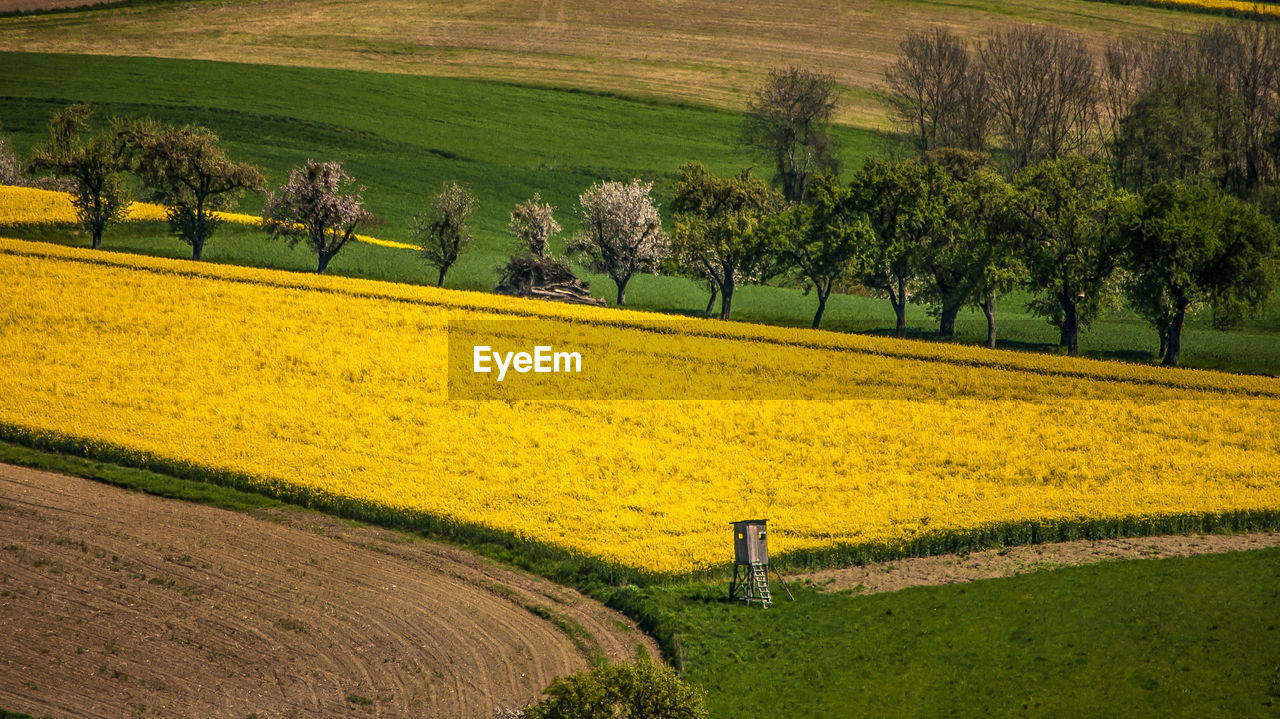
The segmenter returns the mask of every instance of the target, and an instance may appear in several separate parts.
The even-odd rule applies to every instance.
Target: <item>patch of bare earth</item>
[[[300,510],[238,513],[132,492],[76,478],[0,464],[0,707],[41,716],[111,717],[146,716],[262,716],[483,717],[532,702],[553,678],[587,668],[593,654],[620,661],[634,658],[640,645],[657,657],[657,646],[626,618],[566,588],[494,564],[469,552]]]
[[[858,593],[890,592],[915,586],[949,584],[1010,576],[1071,566],[1118,560],[1166,558],[1249,550],[1280,546],[1280,533],[1254,533],[1233,535],[1179,535],[1101,540],[1084,540],[987,550],[966,555],[946,555],[906,559],[841,569],[826,570],[789,576],[788,581],[808,581],[826,591],[852,590]]]

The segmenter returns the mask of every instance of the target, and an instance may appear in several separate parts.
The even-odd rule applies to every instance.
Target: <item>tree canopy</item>
[[[268,197],[263,208],[263,227],[274,237],[284,238],[291,248],[303,240],[318,257],[317,272],[324,272],[333,257],[354,238],[357,227],[362,223],[372,221],[374,216],[365,208],[361,188],[354,186],[354,181],[337,162],[319,162],[309,159],[304,165],[291,170],[288,181]]]
[[[853,209],[850,199],[850,190],[833,175],[823,174],[812,179],[806,202],[791,206],[768,221],[765,231],[771,238],[776,259],[785,266],[797,270],[817,297],[818,303],[812,324],[812,328],[818,328],[830,296],[839,285],[852,281],[857,260],[871,244],[873,233],[865,216]]]
[[[193,259],[200,260],[207,243],[220,223],[215,211],[233,209],[236,201],[245,189],[262,190],[266,179],[257,167],[250,164],[232,162],[220,146],[218,136],[207,128],[189,125],[179,127],[163,125],[149,119],[120,124],[118,131],[132,154],[133,169],[155,200],[165,205],[171,232],[192,248]]]
[[[1156,326],[1161,342],[1160,355],[1165,366],[1178,365],[1181,353],[1181,336],[1188,311],[1198,306],[1212,307],[1214,326],[1225,329],[1236,325],[1247,315],[1258,310],[1274,291],[1280,254],[1280,238],[1274,225],[1251,205],[1203,184],[1177,182],[1156,184],[1145,193],[1123,231],[1133,277],[1130,295],[1134,308]]]
[[[476,203],[475,195],[468,189],[455,182],[447,182],[431,199],[426,212],[415,219],[415,234],[421,247],[424,260],[438,270],[437,286],[444,286],[447,272],[470,243],[472,237],[468,224]]]
[[[617,289],[617,305],[624,306],[626,286],[636,273],[655,271],[667,252],[668,239],[663,229],[657,207],[651,194],[653,183],[636,179],[629,183],[613,181],[597,182],[581,194],[579,211],[581,231],[569,243],[567,249],[570,255],[576,255],[592,270],[606,274],[614,281]]]
[[[852,208],[866,215],[873,233],[871,246],[861,256],[857,271],[860,281],[868,287],[886,293],[897,317],[896,332],[899,337],[906,335],[906,305],[918,288],[920,278],[930,266],[931,256],[937,247],[955,241],[956,225],[951,215],[951,205],[959,200],[955,181],[938,164],[909,161],[893,162],[882,160],[870,160],[854,178],[850,186]]]
[[[91,236],[91,247],[100,249],[103,235],[108,228],[125,220],[132,202],[132,194],[122,174],[128,164],[114,132],[99,132],[84,143],[81,137],[90,125],[94,110],[89,105],[80,104],[70,106],[55,114],[49,123],[50,141],[36,148],[31,164],[34,169],[50,171],[72,183],[72,200],[79,222]]]
[[[1099,315],[1114,294],[1113,275],[1120,262],[1119,222],[1128,206],[1130,197],[1115,190],[1105,167],[1075,156],[1045,160],[1022,171],[1016,176],[1006,218],[1027,263],[1029,286],[1039,294],[1031,309],[1060,329],[1060,343],[1072,356],[1079,353],[1079,330]]]
[[[721,295],[721,319],[730,319],[736,287],[743,282],[759,281],[772,266],[773,246],[768,235],[760,230],[766,219],[783,208],[785,202],[782,196],[746,169],[730,177],[717,176],[699,163],[689,163],[681,168],[671,206],[675,213],[672,251],[682,264],[711,282]]]

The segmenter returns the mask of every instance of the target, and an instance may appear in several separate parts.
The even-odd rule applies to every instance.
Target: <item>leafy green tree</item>
[[[954,182],[940,166],[930,163],[871,160],[854,178],[850,187],[850,202],[853,210],[865,214],[872,230],[871,243],[859,257],[856,272],[861,282],[870,288],[887,294],[896,315],[896,333],[900,338],[906,334],[906,307],[922,276],[928,270],[934,246],[952,241],[956,227],[950,215],[950,205],[955,199]]]
[[[866,217],[852,210],[849,191],[834,175],[824,174],[816,177],[811,181],[806,202],[791,206],[767,222],[765,230],[774,241],[774,251],[782,265],[800,272],[817,296],[818,304],[812,323],[813,328],[818,328],[830,296],[838,285],[851,279],[857,258],[871,244],[872,232]]]
[[[363,188],[355,187],[353,178],[336,162],[319,162],[309,159],[304,165],[291,170],[289,180],[266,199],[262,213],[263,226],[272,236],[285,238],[291,247],[304,240],[318,258],[317,273],[323,273],[334,256],[353,239],[359,224],[373,221],[373,216],[365,207],[362,195]]]
[[[432,197],[426,213],[415,220],[415,233],[422,250],[422,256],[427,262],[438,270],[438,286],[443,287],[447,272],[470,243],[471,237],[468,221],[476,203],[476,197],[469,189],[451,181]]]
[[[1136,100],[1129,112],[1120,120],[1113,144],[1113,153],[1117,183],[1136,191],[1163,181],[1186,180],[1209,180],[1219,183],[1225,182],[1228,148],[1239,145],[1244,131],[1243,105],[1230,93],[1220,93],[1204,78],[1191,79],[1171,78],[1156,83]]]
[[[168,126],[147,120],[118,124],[118,131],[132,153],[134,170],[154,199],[166,206],[168,223],[173,234],[192,248],[193,259],[200,260],[207,243],[221,223],[215,212],[234,209],[237,200],[244,190],[262,190],[266,179],[255,165],[232,162],[219,144],[219,137],[207,128],[196,126]]]
[[[932,242],[926,261],[930,272],[919,296],[932,303],[940,319],[939,335],[946,338],[954,337],[956,316],[964,305],[972,303],[984,312],[988,327],[988,346],[994,348],[996,339],[995,301],[997,296],[1013,289],[1024,277],[1025,271],[1021,258],[1003,225],[1003,216],[1010,189],[986,153],[941,148],[924,154],[923,160],[943,168],[956,184],[952,187],[948,208],[951,230],[941,235],[947,242]]]
[[[731,177],[716,176],[699,163],[690,163],[681,168],[672,202],[675,214],[672,251],[683,267],[694,268],[715,285],[721,296],[721,319],[730,319],[735,291],[739,283],[760,280],[773,263],[773,246],[768,235],[760,230],[765,220],[783,208],[784,201],[781,195],[745,169]]]
[[[683,681],[670,669],[663,667],[648,659],[641,659],[636,665],[622,664],[604,664],[590,671],[555,680],[544,692],[546,698],[526,711],[525,719],[705,719],[708,715],[702,690]]]
[[[1031,304],[1032,311],[1044,317],[1060,330],[1060,343],[1072,356],[1079,355],[1079,332],[1103,311],[1114,291],[1112,280],[1120,255],[1119,223],[1130,204],[1130,197],[1114,188],[1106,168],[1079,157],[1070,156],[1045,160],[1018,173],[1007,205],[1006,222],[1026,261],[1029,287],[1040,296]]]
[[[56,114],[49,123],[50,143],[36,148],[31,164],[34,169],[49,171],[73,184],[72,200],[80,223],[90,235],[93,249],[100,248],[103,235],[108,228],[125,220],[132,202],[131,192],[123,176],[127,163],[114,133],[102,132],[92,136],[87,143],[82,143],[81,136],[89,126],[94,111],[89,105],[80,104],[70,106]]]
[[[1131,220],[1125,223],[1123,235],[1134,280],[1130,293],[1135,296],[1135,308],[1153,323],[1160,335],[1162,361],[1165,366],[1176,366],[1180,360],[1182,331],[1188,310],[1199,304],[1212,307],[1215,328],[1228,329],[1265,304],[1276,286],[1280,264],[1280,238],[1274,225],[1255,207],[1208,186],[1178,182],[1157,184],[1144,194]]]

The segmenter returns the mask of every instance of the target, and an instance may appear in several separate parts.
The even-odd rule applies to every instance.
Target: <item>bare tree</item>
[[[839,101],[839,90],[833,75],[806,69],[792,67],[772,70],[765,82],[748,101],[748,114],[744,123],[743,141],[770,158],[775,165],[775,179],[788,201],[803,201],[808,181],[816,173],[839,169],[834,145],[828,131]]]
[[[1110,42],[1103,54],[1102,70],[1099,75],[1100,101],[1101,107],[1098,115],[1101,132],[1106,140],[1112,140],[1119,135],[1120,122],[1130,110],[1143,88],[1146,53],[1142,43],[1126,38]],[[1105,147],[1112,148],[1112,142],[1106,142]]]
[[[554,218],[554,206],[542,202],[539,194],[535,193],[531,199],[516,206],[510,216],[509,225],[509,233],[520,241],[525,249],[536,259],[548,258],[550,251],[550,239],[561,232],[561,227]]]
[[[667,252],[668,240],[663,230],[658,211],[650,194],[653,183],[636,179],[629,183],[612,181],[597,182],[580,195],[580,220],[582,231],[569,242],[568,253],[579,257],[593,271],[607,274],[617,285],[617,305],[624,306],[626,285],[635,273],[655,270]]]
[[[278,191],[268,196],[263,209],[263,227],[274,237],[286,238],[291,248],[303,239],[318,256],[317,272],[324,272],[332,258],[352,239],[359,224],[374,219],[364,206],[361,194],[364,188],[352,188],[353,180],[337,162],[319,162],[309,159],[306,164],[291,170],[289,179]]]
[[[994,124],[1007,145],[1014,171],[1043,159],[1086,150],[1094,127],[1098,102],[1097,69],[1092,55],[1082,39],[1059,29],[1030,25],[1019,25],[993,30],[980,46],[979,53],[991,99]]]
[[[939,147],[956,147],[978,151],[985,145],[990,115],[985,76],[973,61],[967,44],[944,27],[925,33],[912,33],[901,43],[898,60],[886,70],[885,77],[892,94],[889,101],[920,154]]]
[[[1224,184],[1241,196],[1247,196],[1277,174],[1277,159],[1268,147],[1268,134],[1280,118],[1280,29],[1270,23],[1253,22],[1227,24],[1207,28],[1196,38],[1201,71],[1225,94],[1232,93],[1243,107],[1244,133]],[[1222,115],[1225,120],[1230,118],[1225,107]],[[1224,137],[1222,143],[1229,146],[1230,138]],[[1224,98],[1224,106],[1230,106],[1230,100]]]
[[[471,234],[467,224],[476,203],[476,197],[471,191],[455,182],[445,183],[441,191],[434,195],[425,214],[415,219],[415,234],[422,249],[422,255],[427,262],[438,269],[438,286],[443,287],[447,272],[471,241]]]

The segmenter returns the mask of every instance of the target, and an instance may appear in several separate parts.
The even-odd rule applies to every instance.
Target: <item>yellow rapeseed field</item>
[[[0,239],[0,425],[30,434],[52,433],[285,488],[300,487],[361,504],[492,528],[628,566],[677,574],[721,564],[729,558],[728,521],[760,515],[771,519],[773,552],[822,549],[844,543],[881,546],[1011,524],[1280,509],[1280,381],[867,337],[706,321],[675,333],[654,331],[653,315],[610,309],[569,307],[476,293],[105,253]],[[687,394],[745,375],[768,397],[795,387],[823,400],[450,400],[446,393],[447,329],[450,321],[521,318],[560,322],[587,347],[609,345],[652,358],[688,384]]]
[[[1178,6],[1188,6],[1206,8],[1216,10],[1227,10],[1260,15],[1280,15],[1280,5],[1272,3],[1261,3],[1236,0],[1158,0],[1164,4]]]
[[[63,225],[76,223],[76,213],[69,194],[35,188],[0,185],[0,227],[17,227],[27,225]],[[135,202],[131,205],[128,222],[161,222],[166,220],[165,208],[161,205],[144,202]],[[217,212],[217,216],[227,223],[255,226],[260,224],[260,217],[241,213]],[[413,245],[358,235],[356,239],[361,242],[399,249],[419,249]]]

